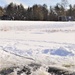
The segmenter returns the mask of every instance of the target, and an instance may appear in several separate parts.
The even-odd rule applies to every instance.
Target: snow
[[[67,55],[72,56],[73,56],[75,55],[71,52],[69,52],[64,48],[61,47],[55,50],[52,50],[51,53],[53,55],[65,56],[69,56]]]
[[[63,67],[64,63],[66,66],[67,64],[72,65],[74,65],[69,68],[70,69],[74,70],[75,68],[75,22],[50,22],[34,21],[36,22],[32,21],[0,21],[0,68],[5,68],[3,67],[8,66],[8,63],[11,64],[10,66],[13,64],[20,65],[24,63],[25,62],[26,64],[25,60],[29,61],[30,62],[32,61],[40,63],[44,65],[54,65],[58,66],[56,65]],[[23,61],[24,62],[19,62],[22,61],[22,59],[21,58],[23,58]],[[3,65],[3,61],[4,63],[6,65]],[[18,57],[19,55],[20,57]],[[27,59],[24,59],[25,58]]]

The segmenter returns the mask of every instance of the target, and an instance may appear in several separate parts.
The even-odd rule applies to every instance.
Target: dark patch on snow
[[[32,75],[32,73],[37,70],[40,69],[41,65],[40,64],[32,63],[21,67],[13,67],[13,68],[4,69],[4,70],[0,71],[0,75],[10,75],[11,73],[14,72],[14,68],[16,72],[16,75],[22,75],[23,73],[24,75]],[[46,69],[47,69],[46,72],[50,73],[50,75],[75,75],[75,72],[72,72],[72,71],[68,71],[69,70],[63,69],[63,68],[58,68],[58,67],[51,67],[52,66],[44,67]],[[35,70],[33,68],[36,67]],[[38,75],[37,73],[36,75]],[[42,66],[43,67],[43,66]]]
[[[33,70],[34,71],[35,71],[41,67],[41,64],[33,63],[27,65],[30,66]]]
[[[31,73],[31,69],[29,67],[25,66],[19,71],[17,71],[17,75],[21,75],[23,73],[26,75],[30,75]]]
[[[63,69],[55,67],[49,67],[48,70],[49,73],[51,73],[51,75],[75,75],[75,72],[71,72],[65,69]]]
[[[0,75],[7,75],[11,73],[12,72],[14,72],[14,69],[18,67],[11,67],[7,69],[6,68],[1,71],[0,70]]]
[[[17,75],[21,75],[23,73],[26,75],[31,75],[32,72],[35,71],[41,67],[41,65],[36,63],[30,63],[30,64],[20,67],[14,67],[2,70],[1,72],[0,70],[0,75],[10,75],[13,71],[14,73],[14,69],[16,71]]]

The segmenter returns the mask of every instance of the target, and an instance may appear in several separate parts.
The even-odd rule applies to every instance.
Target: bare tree
[[[64,16],[66,16],[66,12],[68,5],[68,0],[61,0],[61,4],[64,9]]]
[[[64,8],[65,10],[67,8],[68,4],[68,0],[61,0],[61,4]]]

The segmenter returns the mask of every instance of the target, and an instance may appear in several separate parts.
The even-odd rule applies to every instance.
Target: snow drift
[[[47,66],[56,66],[65,67],[70,70],[75,70],[75,22],[51,22],[35,21],[36,22],[32,21],[0,21],[0,69],[6,68],[7,67],[20,66],[24,65],[23,66],[28,63],[35,62],[39,64],[41,64]],[[36,72],[42,71],[40,70]]]

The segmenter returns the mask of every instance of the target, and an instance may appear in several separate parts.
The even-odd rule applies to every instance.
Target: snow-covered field
[[[25,64],[30,62],[34,62],[44,65],[48,66],[52,66],[63,67],[68,68],[68,70],[74,70],[75,72],[75,22],[50,22],[34,21],[36,22],[32,21],[0,21],[0,69],[2,69],[8,67],[14,66],[25,65]]]

